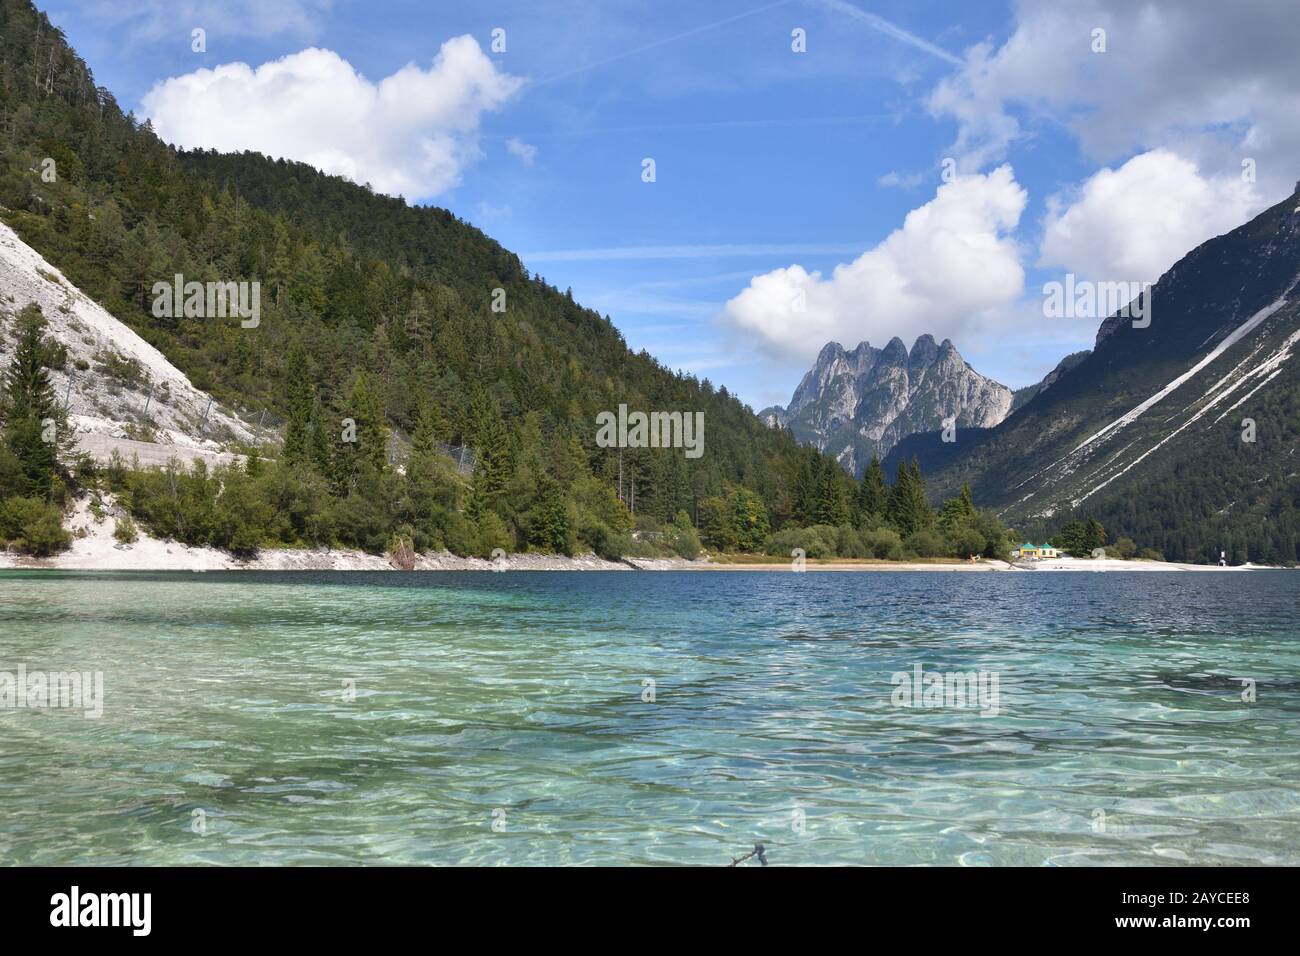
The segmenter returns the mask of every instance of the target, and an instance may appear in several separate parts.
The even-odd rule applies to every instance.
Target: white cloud
[[[758,276],[724,307],[724,319],[741,332],[756,336],[759,346],[771,356],[786,360],[810,361],[828,340],[855,343],[866,338],[879,346],[897,334],[908,342],[923,331],[960,341],[972,326],[996,321],[996,311],[1014,302],[1023,290],[1024,275],[1017,247],[1008,234],[1016,228],[1028,198],[1008,165],[985,175],[965,176],[939,187],[933,200],[909,213],[902,227],[851,263],[838,265],[828,279],[797,264]]]
[[[524,82],[500,71],[469,35],[446,40],[428,70],[410,64],[374,84],[333,51],[311,48],[253,69],[242,63],[231,63],[158,82],[144,97],[143,109],[162,138],[177,145],[230,151],[247,150],[304,161],[326,172],[370,183],[380,192],[416,199],[433,197],[457,184],[462,170],[480,154],[477,135],[481,116],[504,105]]]
[[[1193,163],[1163,148],[1136,156],[1117,169],[1103,168],[1084,183],[1068,207],[1060,196],[1049,199],[1039,265],[1061,267],[1085,277],[1106,281],[1154,281],[1187,252],[1210,237],[1229,231],[1247,220],[1258,201],[1253,189],[1238,177],[1203,178]]]
[[[507,152],[516,157],[525,165],[529,166],[533,165],[538,151],[536,146],[524,142],[517,138],[511,138],[506,141],[506,146]]]
[[[1040,119],[1067,126],[1090,159],[1112,163],[1161,146],[1195,162],[1206,178],[1240,175],[1242,158],[1257,159],[1261,205],[1288,196],[1297,173],[1295,156],[1300,155],[1300,110],[1296,109],[1295,89],[1300,88],[1300,23],[1293,0],[1144,0],[1083,0],[1067,5],[1055,0],[1018,0],[1013,33],[999,48],[984,42],[966,50],[962,70],[938,83],[928,100],[932,114],[957,120],[958,134],[952,148],[964,172],[1004,159],[1011,144],[1035,131]],[[1106,53],[1092,52],[1092,30],[1106,30]]]
[[[905,189],[912,189],[921,185],[925,178],[923,174],[918,172],[910,173],[900,173],[896,171],[890,171],[877,179],[878,186]]]

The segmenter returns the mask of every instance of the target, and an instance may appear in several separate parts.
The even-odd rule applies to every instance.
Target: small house
[[[1038,559],[1059,557],[1059,550],[1047,543],[1039,545],[1027,542],[1012,551],[1012,556],[1018,558]]]

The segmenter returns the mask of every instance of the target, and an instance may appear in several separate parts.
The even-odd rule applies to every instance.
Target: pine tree
[[[812,519],[814,524],[823,524],[837,527],[847,522],[847,509],[841,494],[840,473],[839,465],[829,458],[819,458],[820,467],[818,468],[815,483],[815,496]]]
[[[558,482],[543,473],[538,483],[538,501],[535,518],[530,529],[530,544],[545,551],[560,553],[568,553],[570,549],[569,541],[570,527],[568,503]]]
[[[967,484],[963,484],[960,495],[946,501],[941,509],[938,519],[939,525],[946,531],[951,531],[968,523],[977,517],[978,511],[974,504],[970,489]]]
[[[878,519],[883,517],[888,499],[888,492],[884,473],[878,456],[873,455],[870,463],[865,470],[857,491],[855,503],[861,519]]]
[[[1085,546],[1090,554],[1103,547],[1106,541],[1106,531],[1099,521],[1094,517],[1088,517],[1085,527]]]
[[[910,466],[900,460],[894,486],[891,490],[886,515],[904,537],[933,524],[934,517],[925,495],[924,481],[921,475],[918,462],[914,458]]]
[[[930,527],[934,521],[934,513],[929,504],[925,488],[925,482],[921,472],[917,458],[913,457],[910,467],[911,478],[910,487],[912,498],[911,509],[916,525],[917,530]]]
[[[794,473],[791,485],[791,514],[796,523],[805,526],[814,523],[816,506],[816,470],[819,457],[814,449],[805,449],[799,453],[794,466]]]
[[[71,448],[72,440],[64,409],[59,405],[50,379],[49,366],[53,346],[45,339],[46,323],[39,306],[33,303],[22,309],[17,316],[17,342],[13,358],[4,378],[3,393],[0,397],[0,415],[4,422],[4,445],[16,458],[20,468],[18,493],[25,497],[50,498],[61,472],[59,456]]]
[[[295,345],[290,352],[286,365],[286,382],[288,415],[284,443],[283,454],[286,461],[292,464],[304,463],[308,456],[310,440],[310,428],[315,406],[315,387],[310,375],[306,354],[300,346]]]
[[[368,373],[361,373],[355,380],[349,403],[349,410],[356,425],[357,450],[361,460],[381,472],[387,465],[387,443],[389,432],[385,410],[377,389]]]
[[[509,437],[503,421],[494,403],[484,393],[478,392],[471,404],[467,438],[475,452],[475,469],[468,512],[476,521],[484,510],[491,508],[502,495],[510,476]]]

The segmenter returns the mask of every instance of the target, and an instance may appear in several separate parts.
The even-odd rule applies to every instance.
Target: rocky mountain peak
[[[1012,393],[1008,388],[975,372],[966,364],[949,338],[938,344],[931,334],[921,334],[910,349],[896,335],[880,350],[863,340],[850,352],[837,342],[828,342],[820,351],[812,369],[805,374],[786,409],[774,405],[759,413],[767,423],[788,426],[798,440],[836,455],[846,467],[859,475],[873,454],[883,457],[902,437],[920,432],[940,430],[945,419],[955,417],[959,427],[990,427],[1001,421],[1011,409]]]
[[[909,365],[913,368],[932,365],[938,356],[939,349],[932,335],[927,333],[918,337],[913,345],[909,355]]]

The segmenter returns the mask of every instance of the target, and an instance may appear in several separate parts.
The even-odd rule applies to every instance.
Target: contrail
[[[822,6],[841,13],[866,25],[875,30],[956,66],[962,66],[963,62],[960,58],[918,36],[875,14],[867,12],[843,0],[812,0]]]
[[[789,5],[793,0],[777,0],[777,1],[730,17],[694,28],[614,55],[607,58],[589,63],[561,73],[532,82],[529,86],[537,86],[563,79],[664,45],[688,37],[779,7]]]
[[[528,83],[529,86],[540,86],[573,76],[656,48],[695,35],[780,7],[789,5],[794,0],[778,0],[768,4],[618,53],[612,56]],[[963,61],[947,51],[879,16],[862,10],[842,0],[812,0],[821,5],[850,17],[884,34],[957,66],[963,65]]]

